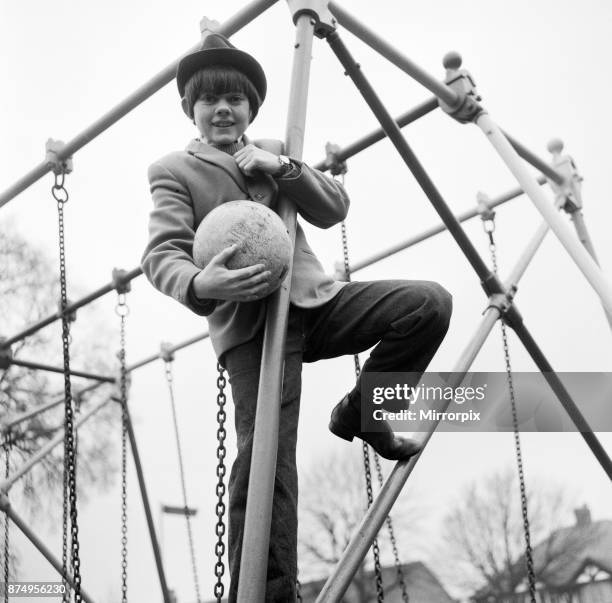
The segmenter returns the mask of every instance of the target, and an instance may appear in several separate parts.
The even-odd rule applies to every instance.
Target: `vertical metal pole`
[[[9,517],[13,522],[56,570],[62,577],[62,563],[55,558],[53,554],[49,549],[34,533],[21,518],[15,512],[5,494],[0,494],[0,510],[7,514],[7,521]],[[81,586],[81,598],[87,603],[93,603],[92,599]],[[72,576],[68,574],[64,577],[73,589],[75,586]]]
[[[139,453],[128,405],[126,400],[125,409],[125,413],[129,440],[143,504],[152,547],[164,603],[173,603],[168,591],[160,549],[158,543],[143,472]]]
[[[612,287],[593,259],[574,237],[569,227],[557,213],[552,203],[550,203],[530,172],[499,128],[487,113],[482,112],[476,119],[476,123],[483,132],[518,181],[520,185],[539,211],[602,300],[606,312],[612,315]]]
[[[238,603],[257,603],[264,602],[274,485],[275,479],[286,332],[288,320],[291,269],[282,286],[271,298],[268,304],[264,336],[249,482],[241,558],[238,593]],[[302,156],[314,23],[308,15],[302,14],[297,21],[286,137],[286,153],[298,159]],[[295,205],[287,199],[280,198],[278,212],[288,229],[293,241],[295,241],[296,215]]]

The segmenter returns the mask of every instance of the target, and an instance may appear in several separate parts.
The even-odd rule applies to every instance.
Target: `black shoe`
[[[330,417],[329,430],[335,435],[348,441],[352,441],[354,437],[358,437],[369,444],[379,455],[388,460],[401,460],[406,459],[420,452],[422,448],[421,444],[413,439],[400,437],[396,435],[385,421],[380,422],[380,426],[385,428],[385,431],[369,432],[361,432],[361,418],[359,412],[351,405],[348,393],[333,409]]]

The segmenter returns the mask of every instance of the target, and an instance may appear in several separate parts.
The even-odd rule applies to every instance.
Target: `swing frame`
[[[288,0],[296,28],[296,45],[292,75],[290,109],[286,131],[286,145],[291,155],[299,159],[302,154],[310,63],[310,50],[315,36],[325,38],[381,124],[375,134],[345,150],[345,159],[385,136],[389,138],[440,214],[445,226],[458,243],[478,275],[487,296],[488,306],[479,326],[453,370],[458,386],[496,321],[501,318],[513,328],[539,368],[546,374],[549,384],[581,432],[587,444],[608,476],[612,478],[612,462],[525,326],[513,300],[518,282],[550,226],[598,295],[609,318],[612,313],[612,288],[597,266],[592,245],[586,250],[572,237],[568,227],[549,205],[537,182],[526,169],[520,156],[558,185],[566,185],[566,177],[502,131],[478,103],[469,75],[452,56],[446,61],[447,77],[444,83],[432,77],[367,28],[334,2],[310,0]],[[473,121],[480,127],[545,219],[507,280],[503,285],[486,267],[454,216],[420,164],[400,131],[400,127],[433,110],[433,99],[395,120],[388,113],[338,35],[338,23],[435,94],[437,103],[461,122]],[[249,490],[239,596],[239,601],[263,600],[271,508],[273,476],[275,469],[283,353],[289,294],[281,289],[271,298],[267,317],[250,483],[257,485]],[[316,601],[339,601],[418,460],[419,455],[397,463]],[[57,160],[64,162],[91,140],[174,78],[178,58],[133,94],[57,151]],[[277,0],[255,0],[216,30],[229,37],[274,4]],[[0,207],[54,168],[47,160],[36,167],[0,195]],[[60,313],[1,343],[2,350],[10,349],[10,345],[60,318]],[[294,237],[296,212],[290,201],[282,200],[279,212]],[[208,337],[208,332],[175,346],[176,350]],[[128,367],[129,372],[160,358],[159,354]],[[37,410],[12,419],[11,425],[33,416]],[[79,305],[83,305],[104,294],[99,291]],[[135,268],[129,279],[136,278],[142,272]],[[425,446],[435,429],[435,425],[425,437]],[[418,242],[412,238],[401,249]],[[381,258],[356,266],[357,270]],[[442,230],[425,234],[421,240]],[[74,308],[72,303],[64,313]]]

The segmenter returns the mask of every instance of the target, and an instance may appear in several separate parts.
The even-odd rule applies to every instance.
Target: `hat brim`
[[[184,96],[186,83],[193,74],[201,69],[215,65],[231,66],[244,74],[253,84],[262,102],[266,96],[267,86],[265,74],[259,62],[246,52],[233,48],[213,48],[197,51],[184,57],[179,63],[176,76],[180,97]]]

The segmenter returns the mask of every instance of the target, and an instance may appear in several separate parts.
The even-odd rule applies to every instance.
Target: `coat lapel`
[[[232,156],[194,138],[186,147],[186,151],[199,159],[217,166],[224,170],[236,183],[243,192],[247,193],[248,191],[244,176],[240,171],[233,157]]]
[[[277,187],[272,177],[266,174],[260,174],[254,177],[245,177],[239,169],[232,156],[194,138],[186,147],[186,151],[199,159],[217,166],[225,171],[236,183],[239,188],[251,199],[270,207],[274,207]],[[277,154],[282,154],[282,142],[268,139],[253,141],[249,140],[245,134],[244,139],[245,144],[251,144]]]

